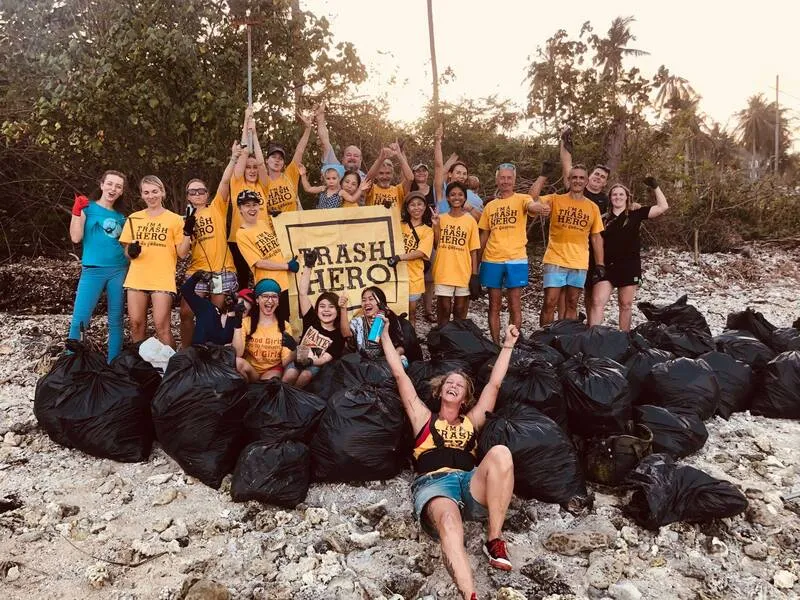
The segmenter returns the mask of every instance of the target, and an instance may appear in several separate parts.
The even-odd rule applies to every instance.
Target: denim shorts
[[[543,268],[543,288],[560,288],[568,286],[583,289],[586,281],[587,274],[587,270],[575,269],[571,269],[556,265],[544,263]]]
[[[301,371],[305,370],[311,373],[312,377],[317,375],[320,371],[322,367],[317,366],[312,364],[306,367],[300,367],[296,365],[294,361],[292,361],[286,365],[285,369],[286,371],[294,369],[294,370]]]
[[[422,298],[423,294],[409,294],[408,298],[410,302],[414,302],[418,301]]]
[[[469,471],[458,470],[419,475],[412,483],[411,487],[415,518],[418,519],[423,529],[435,539],[439,538],[435,527],[429,520],[424,510],[429,501],[437,497],[444,497],[453,500],[458,506],[463,520],[479,521],[484,520],[488,517],[488,510],[473,497],[470,491],[470,483],[476,469]]]
[[[482,286],[495,289],[524,287],[528,285],[528,263],[527,259],[519,259],[498,263],[485,261],[481,262],[479,272],[480,282]]]

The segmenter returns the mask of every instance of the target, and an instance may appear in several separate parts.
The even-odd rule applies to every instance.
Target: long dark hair
[[[372,292],[378,301],[379,308],[386,315],[389,325],[389,333],[395,345],[404,345],[404,337],[402,332],[402,328],[400,324],[400,317],[393,311],[389,308],[386,296],[383,290],[376,286],[368,286],[362,290],[361,296],[368,292]]]
[[[278,328],[281,333],[285,332],[286,321],[288,320],[289,309],[288,302],[288,290],[283,290],[279,295],[278,305],[276,307],[274,315],[278,323]],[[251,307],[248,315],[250,318],[250,330],[245,341],[255,332],[259,324],[260,312],[260,308],[258,304],[258,298],[255,298],[255,301]]]

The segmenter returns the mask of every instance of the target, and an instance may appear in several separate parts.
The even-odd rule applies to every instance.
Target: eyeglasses
[[[515,171],[516,171],[516,167],[514,164],[510,163],[501,163],[497,168],[497,170],[505,169],[509,169]]]
[[[193,189],[188,189],[187,191],[187,195],[192,196],[196,196],[203,195],[208,193],[208,190],[204,188],[197,188]]]
[[[267,301],[278,301],[279,297],[279,295],[278,294],[270,293],[264,293],[259,296],[259,297],[264,299]]]

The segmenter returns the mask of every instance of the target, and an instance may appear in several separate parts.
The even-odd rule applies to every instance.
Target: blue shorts
[[[512,288],[525,287],[528,283],[528,263],[527,259],[518,259],[500,263],[488,262],[484,261],[480,263],[479,276],[481,285],[488,288]]]
[[[439,538],[435,527],[429,520],[424,510],[429,501],[437,497],[444,497],[453,500],[458,506],[463,520],[479,521],[488,518],[488,509],[477,501],[470,492],[470,483],[476,469],[470,471],[452,471],[419,475],[412,483],[411,487],[415,518],[419,521],[424,530],[435,539]]]
[[[418,301],[422,298],[423,294],[409,294],[408,298],[410,302],[414,302]]]
[[[543,288],[560,288],[568,286],[583,289],[585,285],[587,274],[587,270],[573,269],[545,263],[543,266]]]

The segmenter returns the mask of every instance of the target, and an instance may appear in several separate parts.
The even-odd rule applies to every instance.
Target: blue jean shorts
[[[414,302],[418,301],[422,298],[423,294],[409,294],[408,298],[410,302]]]
[[[528,285],[528,263],[527,259],[519,259],[499,263],[483,261],[480,265],[479,276],[481,285],[488,288],[497,288],[495,289],[524,287]]]
[[[469,471],[452,471],[420,475],[412,483],[411,487],[415,518],[419,521],[423,529],[435,539],[439,538],[435,527],[429,520],[424,510],[429,501],[437,497],[444,497],[453,500],[458,506],[463,520],[479,521],[484,520],[488,517],[488,510],[473,497],[470,491],[470,483],[476,469]]]
[[[585,285],[587,274],[587,270],[573,269],[545,263],[543,266],[543,288],[560,288],[568,286],[583,289]]]

